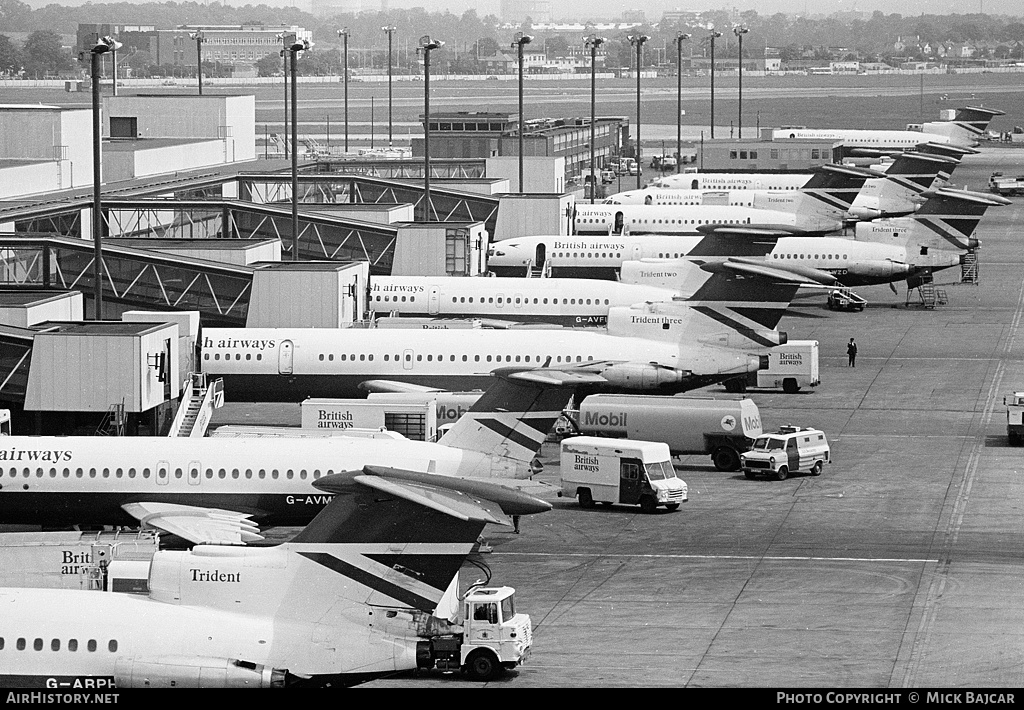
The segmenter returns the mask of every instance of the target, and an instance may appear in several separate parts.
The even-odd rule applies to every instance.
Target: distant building
[[[777,170],[805,171],[824,164],[837,163],[841,160],[841,141],[793,139],[775,140],[755,139],[739,140],[723,139],[712,141],[702,141],[697,148],[697,163],[699,167],[708,170],[736,171]]]
[[[297,26],[271,26],[253,25],[217,26],[182,25],[172,30],[157,30],[157,50],[153,62],[159,65],[192,66],[197,65],[197,41],[191,38],[191,34],[201,30],[204,37],[202,49],[204,62],[218,62],[230,65],[252,65],[269,54],[277,55],[284,44],[279,35],[294,33],[298,40],[312,40],[312,32]]]
[[[375,3],[370,0],[311,0],[311,13],[319,17],[328,17],[341,14],[356,14],[364,11],[375,10],[379,8],[379,3]]]
[[[515,114],[492,112],[460,112],[436,114],[432,112],[430,125],[431,135],[431,156],[437,158],[478,158],[518,156],[519,136],[519,121]],[[540,119],[528,121],[523,137],[523,156],[561,157],[565,159],[566,179],[576,178],[590,162],[590,120],[582,118],[563,118],[559,119]],[[606,165],[628,139],[628,120],[624,117],[598,117],[595,133],[595,157],[598,167]],[[412,142],[413,156],[421,156],[425,153],[423,138],[414,138]]]

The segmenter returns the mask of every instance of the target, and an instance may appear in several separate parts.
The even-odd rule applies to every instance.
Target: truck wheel
[[[753,471],[749,470],[744,470],[744,474],[747,479],[751,479],[751,480],[755,478],[755,474]]]
[[[746,391],[746,384],[741,378],[733,378],[735,379],[726,380],[724,383],[725,390],[730,393],[741,393]]]
[[[578,491],[579,506],[586,509],[593,508],[595,504],[592,495],[590,488],[585,488]]]
[[[823,470],[823,464],[820,460],[815,462],[815,463],[810,470],[811,476],[820,476]]]
[[[666,509],[669,511],[673,511],[677,510],[680,506],[680,504],[678,503],[670,503],[665,505]]]
[[[788,476],[788,467],[782,464],[776,473],[777,480],[781,481],[785,480]]]
[[[727,447],[721,447],[712,452],[712,461],[717,470],[722,471],[737,471],[740,467],[740,459],[735,450]]]
[[[648,514],[655,513],[657,506],[657,500],[652,496],[643,496],[640,500],[640,506],[643,513]]]
[[[799,384],[797,382],[794,378],[787,378],[783,380],[783,391],[788,394],[793,394],[798,392],[800,388]]]
[[[477,649],[470,654],[464,667],[466,674],[473,680],[483,682],[489,681],[495,679],[501,671],[501,667],[496,657],[489,651],[481,649]]]

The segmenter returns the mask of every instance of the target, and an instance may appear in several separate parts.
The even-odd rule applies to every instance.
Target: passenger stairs
[[[124,436],[126,432],[126,417],[124,407],[124,400],[120,403],[111,405],[108,410],[96,431],[96,435],[101,436]]]
[[[948,301],[947,292],[943,289],[936,289],[933,282],[928,281],[920,284],[917,289],[920,299],[920,305],[927,309],[934,309],[936,305],[945,305]],[[909,305],[910,294],[915,289],[908,289],[907,304]]]
[[[867,303],[866,299],[848,288],[838,288],[829,292],[827,300],[827,305],[830,310],[856,310],[863,311]]]
[[[168,436],[198,438],[204,437],[214,409],[223,405],[223,381],[219,379],[209,384],[204,373],[192,373],[184,388],[178,410],[171,425]]]
[[[974,252],[969,252],[963,255],[961,262],[961,283],[971,283],[975,284],[979,283],[979,266],[977,254]]]

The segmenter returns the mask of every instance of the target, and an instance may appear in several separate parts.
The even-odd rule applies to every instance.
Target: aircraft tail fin
[[[799,193],[812,200],[811,204],[816,211],[841,214],[847,211],[868,179],[873,178],[884,177],[883,173],[868,169],[842,165],[823,165],[818,168],[807,183],[800,189]]]
[[[313,482],[315,487],[335,497],[296,537],[282,546],[311,563],[296,570],[296,593],[307,597],[310,589],[325,590],[343,584],[341,595],[360,603],[386,607],[407,607],[433,614],[487,523],[506,525],[510,522],[498,504],[485,497],[493,487],[495,496],[503,495],[499,487],[479,481],[474,493],[446,488],[447,477],[435,476],[435,481],[412,482],[386,476],[386,471],[336,473]]]
[[[896,186],[906,193],[917,194],[933,187],[938,180],[948,181],[954,169],[960,162],[955,158],[932,155],[916,152],[906,152],[898,155],[885,173],[886,180],[884,184]]]
[[[987,129],[992,119],[997,116],[1005,115],[1005,112],[998,110],[979,107],[973,107],[969,106],[956,109],[953,121],[961,125],[969,127],[978,133],[984,133]]]
[[[496,380],[467,412],[438,440],[439,444],[487,455],[495,463],[492,475],[511,476],[510,471],[532,462],[548,434],[561,414],[576,388],[603,384],[605,380],[598,375],[542,368],[533,370],[512,368],[503,368],[493,372]],[[476,470],[474,475],[483,475],[482,471]]]
[[[685,302],[703,314],[747,336],[760,329],[774,330],[785,314],[802,283],[808,283],[808,278],[793,278],[793,274],[763,272],[758,274],[751,269],[738,268],[736,263],[722,261],[705,263],[702,268],[713,273],[712,277]]]
[[[978,241],[972,235],[989,207],[1010,204],[1010,201],[998,196],[964,190],[941,189],[922,193],[927,200],[913,217],[919,230],[923,228],[924,232],[913,235],[918,242],[937,242],[936,247],[962,249],[972,249],[978,246]]]

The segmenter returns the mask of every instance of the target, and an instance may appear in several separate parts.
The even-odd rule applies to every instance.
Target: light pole
[[[388,35],[388,104],[389,108],[388,113],[388,144],[391,148],[393,137],[393,127],[392,118],[393,114],[392,71],[393,34],[397,28],[391,25],[380,28]]]
[[[288,135],[288,129],[289,123],[288,118],[289,114],[288,105],[289,100],[288,79],[289,70],[288,61],[289,54],[286,48],[279,51],[283,61],[284,104],[284,117],[283,132],[284,156],[286,160],[289,156]],[[276,38],[284,42],[287,48],[289,38],[294,39],[294,35],[277,34]]]
[[[338,36],[343,38],[343,59],[344,81],[344,134],[345,138],[344,147],[346,154],[349,150],[349,132],[348,109],[348,84],[349,80],[348,61],[348,41],[350,33],[347,27],[338,31]]]
[[[595,151],[596,139],[596,56],[598,47],[605,42],[605,38],[590,35],[585,40],[585,46],[590,49],[591,59],[591,126],[590,149],[591,204],[595,204],[596,180],[596,155]]]
[[[524,132],[525,128],[524,105],[523,101],[524,95],[524,46],[533,40],[533,36],[527,35],[521,32],[517,32],[512,43],[512,47],[517,47],[518,65],[518,101],[519,117],[518,140],[518,175],[519,181],[518,186],[520,194],[524,192]]]
[[[291,111],[292,115],[291,130],[292,145],[291,160],[292,206],[292,261],[298,261],[298,192],[297,169],[297,73],[296,62],[299,53],[310,50],[314,44],[308,40],[299,40],[292,34],[285,37],[284,52],[290,55],[291,79]]]
[[[711,63],[710,84],[711,94],[710,113],[711,123],[710,130],[711,138],[714,139],[715,135],[715,39],[722,36],[722,33],[717,31],[712,28],[710,31]]]
[[[676,164],[676,173],[680,172],[681,168],[681,131],[682,101],[681,97],[682,81],[681,83],[682,69],[681,49],[684,41],[691,37],[688,33],[678,32],[676,36],[677,56],[677,137]]]
[[[631,35],[627,37],[629,41],[636,49],[636,104],[637,108],[636,135],[637,188],[641,188],[642,156],[640,126],[640,110],[641,102],[640,75],[642,56],[642,45],[651,38],[646,35]]]
[[[199,96],[203,94],[202,52],[202,45],[205,40],[205,36],[202,30],[199,30],[190,34],[190,38],[196,41],[197,55],[197,67],[198,89]]]
[[[429,34],[421,37],[417,52],[422,52],[424,59],[424,192],[423,200],[424,204],[424,222],[429,222],[431,206],[430,201],[430,104],[429,99],[430,51],[444,47],[444,41],[432,40]]]
[[[733,32],[738,38],[739,43],[738,84],[738,139],[742,140],[742,128],[743,124],[742,113],[742,88],[743,66],[743,35],[749,32],[748,28],[744,26],[738,26],[733,28]]]
[[[94,318],[102,321],[102,238],[101,193],[102,176],[100,95],[101,58],[104,53],[117,51],[122,45],[111,37],[106,36],[98,39],[94,47],[88,51],[91,56],[92,103],[93,119],[93,187],[92,228],[94,245],[93,266],[94,290]]]

